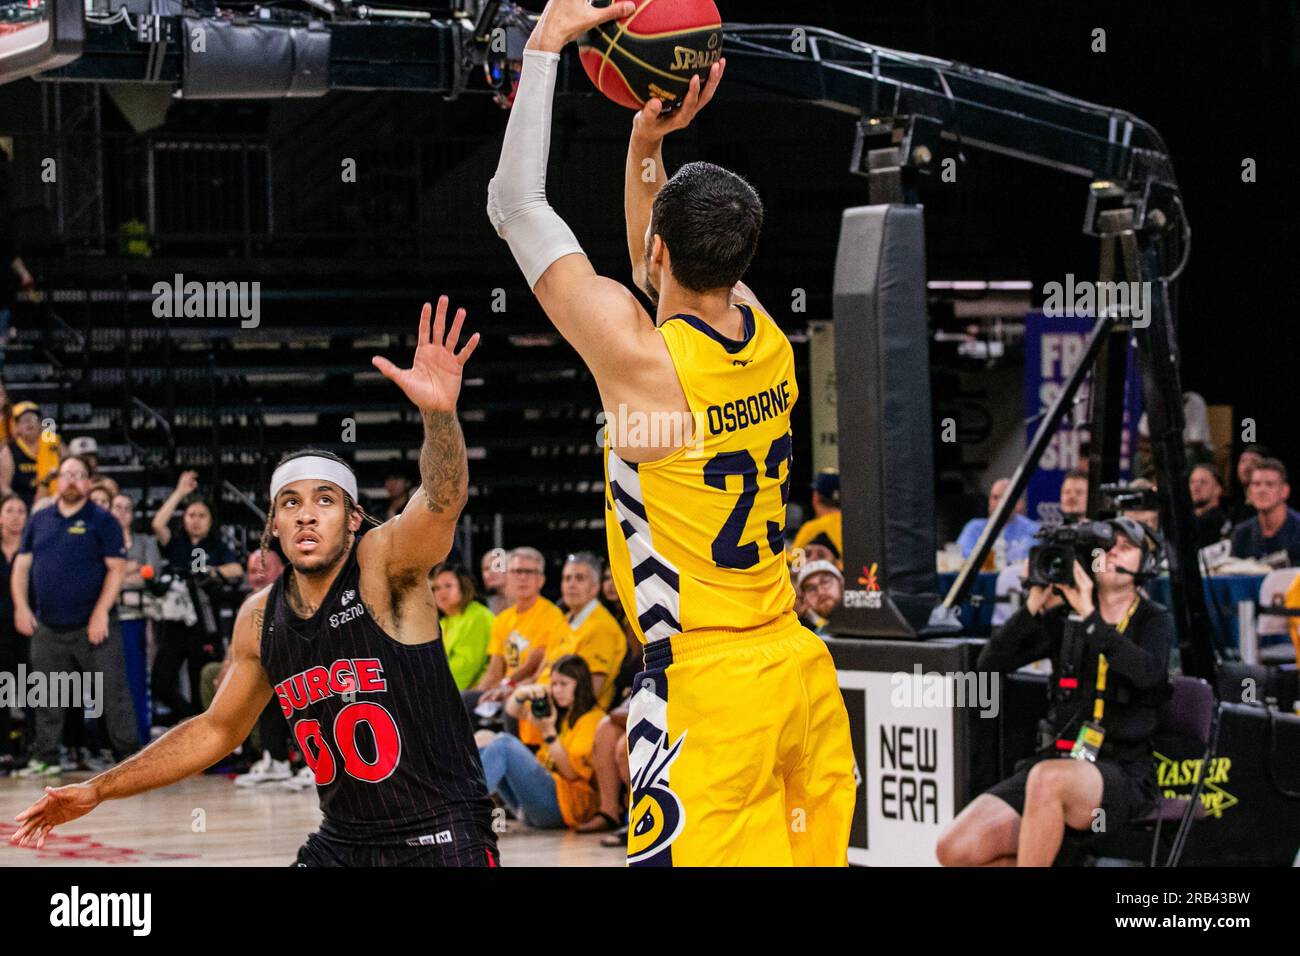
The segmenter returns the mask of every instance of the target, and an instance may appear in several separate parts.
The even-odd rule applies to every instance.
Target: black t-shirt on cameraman
[[[1166,607],[1141,598],[1123,634],[1103,620],[1097,611],[1085,620],[1079,620],[1067,606],[1059,606],[1035,616],[1023,607],[993,635],[980,654],[977,666],[980,671],[1008,672],[1044,657],[1051,660],[1048,721],[1055,739],[1074,740],[1083,721],[1092,720],[1099,653],[1106,655],[1108,667],[1103,720],[1104,739],[1099,757],[1121,761],[1150,761],[1152,735],[1156,729],[1160,708],[1168,696],[1168,661],[1175,639],[1174,619]],[[1055,689],[1061,675],[1072,673],[1079,685],[1068,696]],[[1039,752],[1057,752],[1054,740]]]

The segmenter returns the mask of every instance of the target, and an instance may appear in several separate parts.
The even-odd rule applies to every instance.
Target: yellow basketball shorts
[[[693,631],[646,645],[644,670],[635,679],[626,728],[631,784],[628,859],[630,865],[724,866],[845,866],[856,791],[849,725],[831,656],[823,641],[790,617],[762,629]]]

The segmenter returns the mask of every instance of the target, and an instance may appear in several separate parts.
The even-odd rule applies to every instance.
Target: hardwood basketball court
[[[306,835],[319,825],[320,815],[315,791],[292,792],[267,785],[249,791],[237,787],[230,776],[198,776],[164,789],[100,805],[93,814],[56,829],[42,850],[16,848],[7,839],[15,828],[12,817],[37,797],[45,781],[13,777],[0,779],[0,867],[41,866],[289,866]],[[623,852],[600,846],[600,836],[537,830],[513,821],[498,842],[504,866],[623,866]],[[68,774],[56,783],[80,782],[90,774]]]

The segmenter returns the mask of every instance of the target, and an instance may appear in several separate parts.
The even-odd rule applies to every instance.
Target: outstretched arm
[[[408,571],[419,571],[419,582],[449,552],[456,524],[468,496],[468,471],[466,449],[456,410],[464,366],[480,341],[476,332],[458,353],[456,349],[466,314],[464,309],[457,309],[449,332],[445,327],[449,298],[440,296],[430,336],[430,305],[425,302],[420,319],[417,346],[411,369],[402,369],[378,355],[372,360],[376,368],[398,385],[422,414],[424,435],[420,456],[421,484],[400,513],[362,539],[362,547],[379,549],[390,580],[409,579]]]
[[[523,70],[504,139],[499,165],[488,189],[488,216],[500,236],[506,239],[528,283],[558,331],[576,349],[600,381],[635,367],[635,357],[645,354],[642,338],[650,332],[650,323],[632,292],[617,282],[597,275],[568,225],[556,214],[547,201],[545,185],[555,81],[562,48],[597,24],[631,14],[635,4],[625,1],[594,9],[584,0],[550,0],[526,45]]]
[[[715,94],[726,66],[725,57],[711,67],[708,82],[702,86],[699,76],[693,76],[687,93],[678,109],[664,116],[662,101],[656,97],[650,99],[634,118],[626,162],[624,202],[627,238],[635,285],[647,294],[646,241],[655,197],[669,177],[662,155],[662,141],[670,133],[688,126]]]
[[[209,710],[178,725],[142,751],[84,783],[55,788],[47,787],[41,799],[15,817],[20,826],[9,839],[18,846],[42,846],[53,827],[84,816],[105,800],[122,798],[174,783],[215,763],[246,738],[273,692],[259,657],[261,623],[267,590],[247,599],[236,620],[228,672]]]

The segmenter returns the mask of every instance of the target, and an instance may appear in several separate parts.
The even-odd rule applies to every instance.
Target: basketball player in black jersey
[[[420,457],[421,485],[401,513],[358,538],[364,515],[357,505],[356,480],[347,464],[330,454],[307,450],[285,458],[272,477],[266,536],[277,538],[291,568],[274,585],[248,597],[236,620],[228,674],[208,711],[179,725],[136,756],[85,783],[46,790],[45,796],[19,815],[13,843],[41,846],[52,827],[86,814],[101,802],[164,786],[210,766],[243,741],[274,693],[315,776],[324,821],[298,852],[297,865],[497,865],[489,799],[471,729],[447,662],[426,574],[447,555],[467,493],[467,454],[455,410],[464,364],[478,344],[477,333],[456,352],[465,312],[460,309],[446,333],[447,297],[439,299],[430,342],[430,305],[423,308],[413,368],[403,370],[376,356],[374,366],[400,387],[424,416],[424,440]]]

